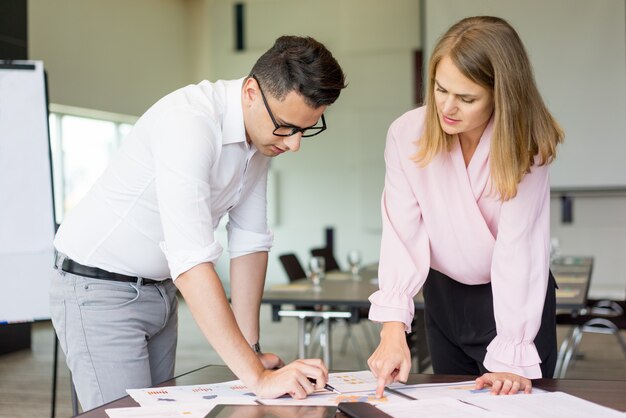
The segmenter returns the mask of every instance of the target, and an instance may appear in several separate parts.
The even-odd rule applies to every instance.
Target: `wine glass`
[[[347,259],[352,275],[354,279],[359,279],[359,274],[361,263],[361,251],[354,249],[348,252]]]
[[[321,286],[321,281],[324,277],[325,271],[325,259],[320,256],[313,256],[309,261],[310,277],[313,283],[314,290],[320,290]]]

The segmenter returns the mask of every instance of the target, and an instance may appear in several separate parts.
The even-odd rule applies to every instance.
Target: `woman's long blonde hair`
[[[412,159],[422,166],[426,165],[440,152],[449,151],[454,137],[445,133],[441,127],[434,98],[436,66],[447,55],[466,77],[490,91],[494,99],[494,127],[490,151],[491,184],[502,200],[508,200],[516,196],[518,184],[534,163],[535,156],[540,155],[539,165],[549,164],[555,157],[557,145],[563,141],[563,132],[546,107],[536,86],[531,66],[523,45],[517,33],[505,20],[496,17],[478,16],[463,19],[451,27],[438,42],[430,58],[428,87],[426,98],[426,116],[424,132],[418,143],[419,149]]]

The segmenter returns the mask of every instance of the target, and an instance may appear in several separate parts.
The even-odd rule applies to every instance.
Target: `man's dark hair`
[[[258,59],[251,71],[260,82],[262,89],[281,101],[290,91],[295,91],[303,96],[307,104],[314,108],[334,103],[342,89],[346,87],[344,73],[336,60],[325,46],[311,37],[287,36],[282,36],[277,39],[272,47]]]

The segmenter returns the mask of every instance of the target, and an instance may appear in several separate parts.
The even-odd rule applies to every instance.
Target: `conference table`
[[[607,407],[626,412],[626,382],[622,381],[600,380],[545,379],[544,379],[534,380],[534,386],[549,391],[561,391]],[[217,383],[237,379],[234,375],[226,366],[216,365],[209,365],[181,375],[155,386],[156,387],[191,385]],[[436,375],[418,374],[410,374],[407,384],[419,384],[446,383],[466,381],[472,378],[466,376]],[[140,405],[129,396],[126,396],[77,416],[88,418],[107,418],[106,409],[112,408],[135,407]],[[337,413],[336,417],[344,417],[342,413]]]
[[[285,304],[336,306],[340,305],[356,308],[369,307],[370,303],[368,299],[371,294],[378,290],[377,273],[377,265],[373,264],[362,269],[356,277],[349,272],[339,271],[328,272],[319,289],[315,289],[312,283],[306,279],[294,281],[288,284],[281,284],[272,286],[264,292],[262,302],[274,306]],[[566,256],[558,258],[552,262],[550,267],[559,287],[557,291],[557,309],[581,309],[586,305],[593,265],[593,258],[586,256]],[[416,308],[423,309],[423,297],[420,292],[414,299]]]
[[[283,318],[288,317],[298,318],[298,357],[303,358],[307,357],[305,345],[307,321],[316,320],[322,324],[324,331],[319,334],[323,361],[332,368],[332,353],[331,328],[334,320],[343,319],[355,324],[363,317],[369,307],[368,297],[378,289],[377,276],[377,267],[373,265],[362,268],[358,275],[353,275],[349,272],[339,271],[327,272],[319,287],[315,287],[308,279],[297,280],[287,284],[273,286],[265,291],[262,297],[262,303],[272,305],[272,321],[279,321]],[[421,292],[414,298],[416,309],[423,309],[424,303]],[[293,305],[297,308],[283,309],[283,305]],[[302,306],[316,307],[316,309],[301,309]]]
[[[307,278],[286,284],[275,285],[264,291],[262,303],[272,305],[272,320],[278,321],[286,317],[298,318],[298,354],[300,358],[305,357],[305,322],[313,318],[321,318],[327,330],[323,335],[326,340],[322,342],[323,357],[326,364],[332,365],[330,330],[333,319],[342,318],[356,323],[361,319],[362,313],[370,307],[369,296],[378,290],[377,271],[377,263],[362,268],[357,276],[349,272],[339,271],[328,272],[317,289]],[[556,302],[558,310],[576,311],[586,307],[587,297],[593,266],[593,258],[586,256],[564,256],[553,260],[550,267],[559,287],[556,292]],[[420,291],[414,298],[416,310],[423,310],[424,306],[423,296]],[[306,306],[316,306],[317,310],[283,309],[283,305]]]

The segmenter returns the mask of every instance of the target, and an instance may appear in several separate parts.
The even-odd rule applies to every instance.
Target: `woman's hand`
[[[521,376],[512,373],[500,372],[496,372],[494,373],[487,373],[476,379],[476,388],[481,389],[485,387],[491,387],[491,394],[496,395],[503,395],[516,394],[519,392],[530,394],[532,389],[532,384],[530,380]]]
[[[411,366],[410,352],[406,340],[404,328],[404,324],[400,322],[385,322],[381,334],[381,340],[377,348],[368,360],[368,365],[373,374],[377,379],[376,397],[383,397],[385,385],[398,381],[405,382],[408,378]]]

